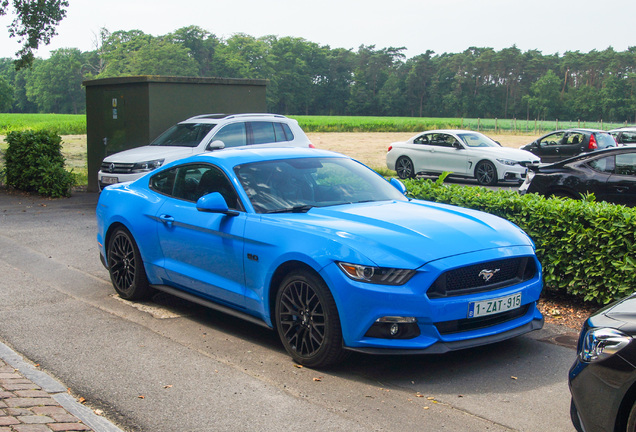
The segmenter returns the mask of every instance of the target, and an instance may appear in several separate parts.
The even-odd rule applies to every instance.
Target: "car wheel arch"
[[[625,394],[618,409],[614,430],[626,430],[628,422],[632,409],[636,403],[636,382],[634,382],[629,389]]]
[[[110,242],[110,240],[114,232],[116,232],[119,228],[123,228],[130,232],[130,229],[120,222],[113,222],[109,227],[104,238],[104,246],[106,255],[105,258],[107,263],[108,261],[108,246]]]
[[[310,272],[318,278],[324,280],[317,270],[305,262],[295,260],[292,260],[281,263],[275,270],[270,280],[267,296],[268,302],[268,314],[271,319],[272,327],[276,331],[276,324],[275,319],[273,319],[277,294],[283,279],[291,272],[300,270]]]

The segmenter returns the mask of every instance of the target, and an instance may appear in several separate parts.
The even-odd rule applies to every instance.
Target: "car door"
[[[560,155],[563,139],[566,133],[563,131],[558,131],[551,134],[546,135],[537,142],[538,148],[536,154],[540,157],[542,162],[547,163],[555,162],[564,158]]]
[[[207,297],[237,306],[244,306],[245,277],[243,260],[244,236],[246,216],[237,194],[230,182],[221,169],[209,164],[186,164],[164,172],[167,176],[173,170],[174,186],[156,215],[158,239],[164,259],[164,268],[171,283],[187,290],[194,291]],[[225,198],[229,208],[237,210],[238,215],[231,215],[202,212],[196,209],[196,202],[199,197],[218,191]]]
[[[458,150],[454,145],[458,141],[452,135],[444,133],[428,133],[419,137],[414,140],[414,148],[417,148],[417,152],[412,157],[415,167],[416,172],[429,172],[440,173],[446,171],[453,172],[457,174],[464,173],[465,169],[461,168],[461,156]]]
[[[603,196],[598,196],[597,198],[606,200],[613,203],[634,206],[636,203],[636,153],[623,153],[615,155],[615,164],[614,173],[608,179],[605,185]]]
[[[562,139],[562,142],[560,146],[558,146],[558,155],[560,159],[564,159],[576,156],[584,152],[585,150],[587,140],[586,135],[580,132],[573,131],[566,133]]]

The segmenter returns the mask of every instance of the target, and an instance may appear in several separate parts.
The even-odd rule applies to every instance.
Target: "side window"
[[[250,122],[252,138],[251,144],[260,144],[273,143],[277,142],[275,133],[274,128],[274,124],[271,122]]]
[[[564,144],[573,145],[579,144],[583,142],[585,140],[585,136],[583,134],[579,133],[569,133],[571,134],[567,135],[565,141],[564,139]]]
[[[149,185],[150,189],[154,190],[162,194],[167,195],[172,195],[175,180],[176,176],[177,168],[174,169],[163,171],[151,177]]]
[[[214,166],[207,164],[189,164],[173,168],[173,169],[159,173],[151,178],[150,183],[150,188],[160,193],[179,199],[192,202],[196,202],[199,198],[209,193],[218,192],[223,196],[230,209],[243,211],[242,205],[234,188],[229,180],[221,170]]]
[[[430,144],[429,137],[429,135],[425,134],[415,138],[413,142],[416,144]]]
[[[588,165],[593,169],[597,171],[608,173],[613,173],[615,166],[615,157],[613,156],[606,157],[595,159],[589,162]]]
[[[453,147],[454,143],[458,141],[453,137],[453,136],[445,134],[437,134],[433,135],[433,139],[431,140],[431,144],[434,145],[442,147]]]
[[[231,147],[245,146],[247,144],[246,137],[246,132],[245,123],[241,122],[226,125],[222,129],[218,131],[212,139],[213,141],[219,140],[224,142],[226,148]]]
[[[279,123],[275,122],[274,124],[273,122],[276,142],[294,141],[294,136],[288,124],[284,123]]]
[[[225,174],[219,169],[210,165],[202,165],[198,168],[201,173],[194,195],[194,201],[198,200],[201,197],[210,193],[217,192],[223,196],[227,204],[229,209],[238,210],[243,210],[237,194],[234,188]]]
[[[556,132],[558,133],[551,134],[547,136],[540,140],[539,144],[543,146],[552,146],[561,144],[562,141],[565,134],[564,132]]]
[[[624,144],[632,144],[636,143],[636,132],[623,132],[621,136],[621,142]]]
[[[621,175],[636,176],[636,154],[619,154],[615,156],[616,158],[616,164],[615,173]]]

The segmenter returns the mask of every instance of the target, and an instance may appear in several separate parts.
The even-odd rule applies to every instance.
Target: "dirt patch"
[[[343,133],[307,133],[308,137],[317,148],[339,152],[358,160],[370,167],[375,168],[386,168],[386,153],[391,143],[401,141],[405,141],[415,135],[413,132],[399,133],[384,133],[380,132],[368,133],[353,132]],[[518,148],[535,140],[540,135],[500,134],[489,134],[490,137],[505,147]]]

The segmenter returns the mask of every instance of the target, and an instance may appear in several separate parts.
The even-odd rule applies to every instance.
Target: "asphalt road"
[[[71,199],[53,200],[0,193],[0,340],[56,378],[123,429],[133,431],[277,431],[286,429],[350,431],[574,431],[570,423],[567,372],[575,354],[572,344],[576,336],[571,330],[549,325],[542,330],[503,343],[439,356],[382,356],[352,355],[344,364],[325,372],[296,366],[286,354],[273,331],[160,294],[152,302],[141,304],[126,303],[114,295],[107,273],[99,261],[95,235],[95,209],[97,194],[76,193]]]

